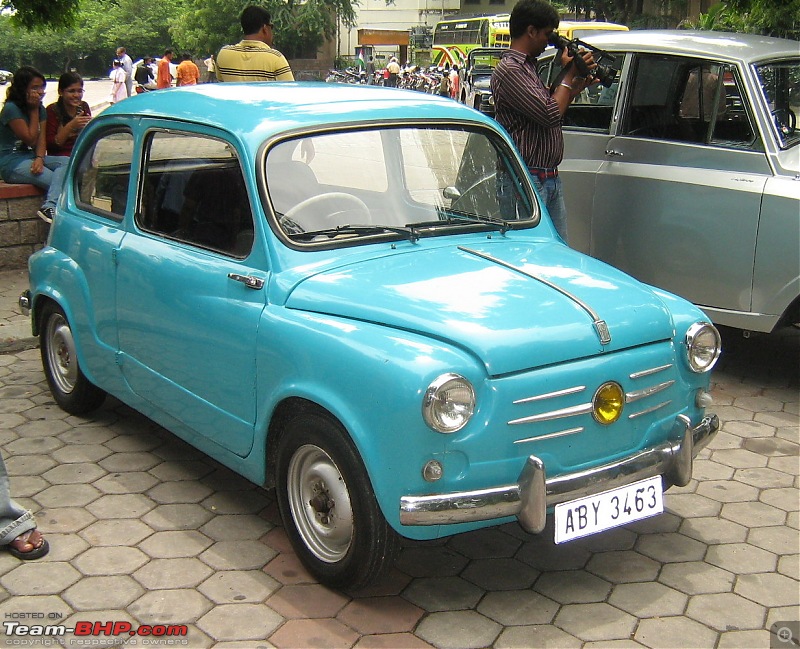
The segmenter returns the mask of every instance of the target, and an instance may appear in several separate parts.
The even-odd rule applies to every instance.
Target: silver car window
[[[756,72],[760,83],[761,97],[772,117],[770,125],[777,140],[782,148],[788,148],[797,144],[800,140],[800,132],[797,125],[797,116],[800,111],[800,60],[780,61],[756,66]]]
[[[133,135],[126,131],[112,131],[101,136],[87,149],[83,151],[74,177],[77,202],[80,207],[115,220],[121,220],[124,216],[128,201],[129,184],[133,147]]]

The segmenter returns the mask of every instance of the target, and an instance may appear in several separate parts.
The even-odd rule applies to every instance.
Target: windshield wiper
[[[414,226],[365,225],[347,224],[339,226],[310,231],[287,233],[290,238],[295,239],[312,239],[322,236],[327,237],[332,239],[343,234],[366,235],[390,232],[401,234],[407,237],[411,243],[415,243],[420,237],[419,233]]]
[[[446,217],[435,221],[424,222],[409,224],[410,227],[434,227],[443,225],[450,226],[476,223],[493,226],[497,229],[504,235],[508,230],[512,229],[509,222],[494,217],[469,214],[462,212],[454,212],[450,210],[447,212],[439,212]]]

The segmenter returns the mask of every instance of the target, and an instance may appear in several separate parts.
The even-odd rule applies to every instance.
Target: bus
[[[561,20],[556,31],[562,36],[569,40],[578,39],[584,39],[592,35],[612,31],[629,31],[628,27],[624,25],[614,23],[597,21],[577,21]]]
[[[510,43],[509,23],[510,13],[503,14],[465,17],[461,16],[452,17],[439,21],[434,28],[432,48],[432,61],[435,65],[442,66],[446,64],[463,66],[470,51],[478,47],[508,47]]]

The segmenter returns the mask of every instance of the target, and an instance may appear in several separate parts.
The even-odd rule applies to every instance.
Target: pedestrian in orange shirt
[[[200,74],[198,66],[192,61],[192,55],[184,52],[181,63],[177,66],[176,77],[178,86],[195,85],[199,82]]]
[[[171,87],[172,81],[172,76],[170,68],[170,63],[173,57],[173,50],[169,49],[166,49],[161,59],[159,60],[157,70],[157,88],[160,89]]]

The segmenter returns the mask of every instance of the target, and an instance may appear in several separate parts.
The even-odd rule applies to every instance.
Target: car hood
[[[298,284],[287,299],[286,307],[382,324],[451,342],[481,358],[491,376],[587,357],[673,337],[673,323],[668,309],[647,286],[613,268],[555,242],[520,243],[483,241],[475,246],[420,247],[410,252],[397,251],[392,255],[363,260],[313,275]],[[604,322],[612,339],[604,345],[594,315]]]

